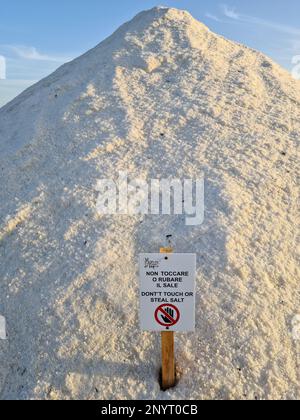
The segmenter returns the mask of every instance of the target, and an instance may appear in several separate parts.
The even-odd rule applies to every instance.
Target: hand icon
[[[174,310],[172,308],[168,307],[164,309],[167,314],[173,319],[174,319]],[[172,322],[169,318],[164,315],[161,315],[161,316],[163,320],[166,324],[172,324]]]

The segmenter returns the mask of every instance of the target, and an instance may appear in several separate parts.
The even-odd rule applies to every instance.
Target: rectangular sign
[[[196,254],[163,254],[140,254],[139,264],[140,266],[140,323],[142,331],[163,331],[186,332],[195,331],[195,288],[196,266]]]

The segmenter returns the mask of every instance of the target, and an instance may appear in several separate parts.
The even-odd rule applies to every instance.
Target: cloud
[[[41,54],[35,47],[29,46],[2,45],[2,48],[6,50],[20,58],[26,60],[40,61],[51,62],[63,63],[69,61],[70,61],[70,57],[58,56],[54,56],[45,54]]]
[[[218,17],[208,12],[205,14],[206,17],[213,20],[217,22],[222,22],[222,20]]]
[[[226,17],[233,19],[238,20],[240,19],[240,15],[237,13],[235,9],[231,8],[227,5],[221,5],[223,13]]]
[[[0,55],[5,57],[7,78],[11,80],[38,80],[50,74],[63,64],[70,61],[71,57],[56,55],[52,55],[41,53],[34,47],[14,45],[0,45]],[[2,74],[3,72],[3,65],[2,67]]]
[[[300,36],[300,29],[292,26],[282,24],[253,16],[237,13],[236,10],[231,8],[227,5],[222,5],[221,8],[224,15],[229,18],[243,23],[249,23],[253,25],[258,25],[283,33],[288,34],[286,35]]]

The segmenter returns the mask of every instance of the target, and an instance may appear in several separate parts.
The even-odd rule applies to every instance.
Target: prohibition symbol
[[[168,328],[173,326],[177,324],[180,318],[180,314],[179,310],[176,306],[169,304],[163,304],[157,308],[154,315],[155,315],[155,319],[160,325]]]

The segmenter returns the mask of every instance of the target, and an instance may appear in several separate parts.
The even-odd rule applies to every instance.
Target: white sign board
[[[163,331],[186,332],[195,331],[195,288],[196,266],[196,254],[177,254],[141,254],[139,263],[140,265],[140,322],[142,331]]]

